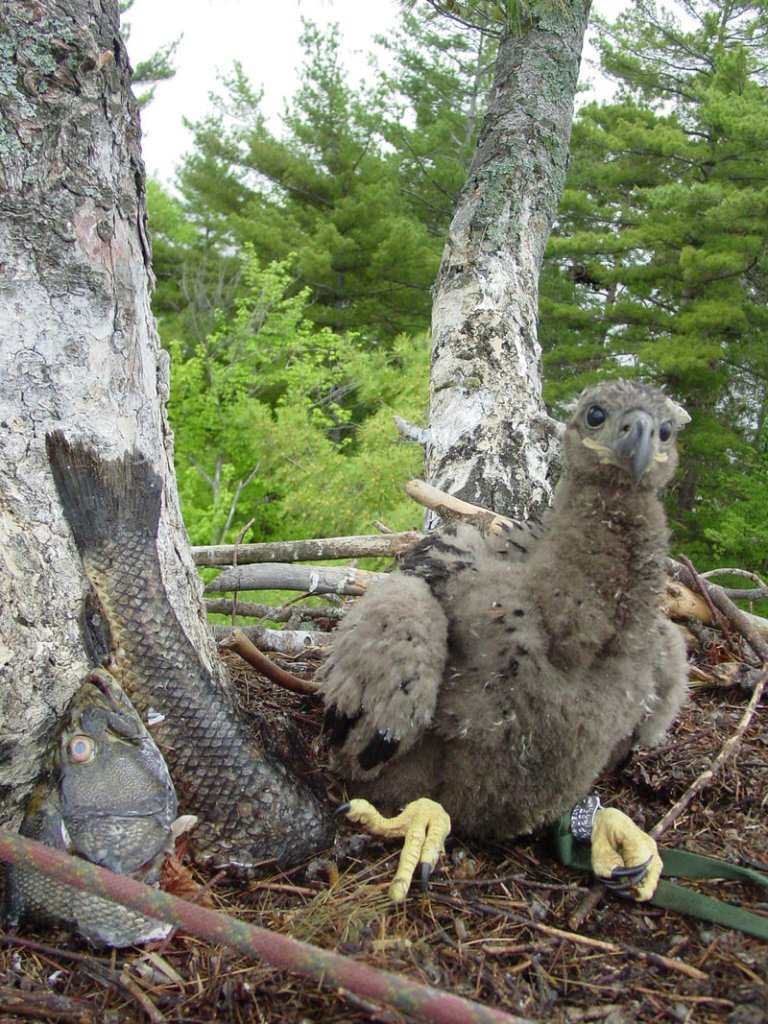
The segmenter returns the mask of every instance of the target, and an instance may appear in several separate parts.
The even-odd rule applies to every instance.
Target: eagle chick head
[[[627,380],[610,380],[587,389],[580,396],[575,411],[567,425],[564,438],[565,472],[571,476],[630,487],[658,489],[671,479],[677,466],[676,438],[679,430],[691,419],[685,410],[657,388]]]

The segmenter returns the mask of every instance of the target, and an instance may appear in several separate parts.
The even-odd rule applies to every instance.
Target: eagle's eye
[[[603,408],[597,405],[593,405],[587,410],[586,421],[589,426],[594,428],[598,427],[604,423],[606,419],[606,414]]]
[[[668,441],[672,435],[672,425],[671,421],[665,421],[660,425],[659,432],[659,437],[662,442]]]

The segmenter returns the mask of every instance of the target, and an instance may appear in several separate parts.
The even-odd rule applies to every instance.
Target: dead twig
[[[238,552],[241,544],[245,536],[255,521],[252,517],[237,535],[232,556],[232,565],[236,567],[238,563]],[[231,621],[233,628],[236,624],[237,616],[237,605],[239,594],[235,592],[232,600]]]
[[[471,909],[486,914],[503,916],[506,920],[545,935],[608,953],[628,955],[685,975],[697,981],[708,980],[708,974],[681,961],[630,945],[595,939],[585,935],[551,926],[520,915],[501,907],[475,901],[461,901],[432,894],[432,899],[458,909]]]
[[[88,1024],[101,1019],[99,1008],[86,1001],[54,993],[30,992],[8,986],[0,986],[0,1012],[7,1013],[36,1020],[45,1020]]]
[[[708,769],[701,773],[686,791],[665,814],[649,832],[657,840],[666,832],[670,825],[680,817],[695,797],[708,786],[725,763],[734,756],[742,739],[750,724],[763,693],[768,677],[768,666],[764,666],[759,680],[756,684],[748,705],[735,731],[724,744]]]
[[[312,681],[304,680],[286,671],[278,666],[255,646],[239,628],[234,628],[229,636],[221,642],[221,646],[236,653],[270,680],[286,689],[299,694],[313,694],[318,692],[319,686]]]
[[[723,765],[735,754],[760,702],[768,677],[768,645],[753,626],[748,617],[736,607],[721,588],[707,583],[701,579],[690,561],[684,558],[683,563],[697,588],[707,600],[718,607],[718,618],[727,617],[729,623],[747,642],[763,662],[763,669],[756,683],[749,703],[735,731],[724,744],[710,766],[696,778],[686,791],[656,824],[650,833],[655,839],[661,837],[673,822],[678,819],[696,796],[706,788]]]
[[[762,600],[768,598],[768,585],[756,574],[750,571],[738,568],[718,567],[699,574],[701,578],[709,581],[714,576],[734,576],[751,580],[755,585],[751,588],[743,588],[723,587],[724,592],[732,599],[755,600]]]
[[[414,530],[398,533],[394,533],[247,544],[196,546],[192,548],[193,559],[198,566],[211,567],[266,563],[301,562],[370,557],[396,557],[419,541],[422,535]]]
[[[304,656],[309,654],[324,655],[324,650],[331,642],[330,633],[319,630],[268,629],[257,625],[238,627],[258,649],[276,652],[287,657]],[[212,631],[218,643],[222,643],[230,637],[233,631],[233,626],[213,625]]]
[[[694,588],[701,596],[709,608],[712,620],[717,624],[724,636],[730,648],[735,651],[735,646],[728,625],[728,620],[715,605],[710,595],[709,588],[705,581],[700,576],[687,556],[681,555],[681,561],[691,575],[694,584]]]
[[[225,569],[205,587],[205,593],[228,591],[259,590],[296,590],[312,596],[333,593],[359,596],[385,574],[348,567],[339,567],[281,564],[247,564]]]
[[[249,601],[236,601],[238,618],[253,618],[275,622],[288,622],[297,615],[296,602],[306,599],[302,595],[278,607]],[[339,621],[345,615],[345,609],[327,605],[318,607],[314,606],[305,606],[297,610],[301,620],[328,620],[332,622]],[[209,598],[204,603],[208,613],[231,615],[235,601],[228,598]]]
[[[746,640],[761,662],[768,662],[768,625],[768,621],[738,608],[728,596],[724,589],[718,585],[703,581],[703,586],[712,604],[725,615],[731,624]],[[697,589],[696,570],[669,558],[667,563],[670,574],[691,589]]]
[[[406,484],[406,493],[419,504],[435,512],[443,520],[447,522],[458,520],[470,520],[484,533],[507,533],[510,528],[515,529],[516,521],[498,514],[487,508],[469,503],[436,488],[419,479],[413,479]]]

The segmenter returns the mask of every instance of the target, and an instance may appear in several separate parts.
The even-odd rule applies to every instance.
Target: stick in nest
[[[319,686],[312,681],[304,680],[281,668],[259,650],[245,635],[240,629],[235,628],[229,636],[221,642],[221,646],[236,653],[263,675],[278,685],[293,692],[301,694],[313,694],[318,692]]]
[[[760,702],[768,677],[768,645],[754,628],[750,621],[719,588],[716,595],[709,594],[721,614],[727,618],[729,625],[745,639],[762,661],[762,669],[747,707],[735,731],[725,742],[709,767],[699,775],[680,798],[653,828],[650,833],[656,839],[660,838],[674,821],[678,819],[696,796],[705,789],[725,763],[734,756]],[[701,593],[715,589],[698,575],[692,564],[686,558],[685,563]]]

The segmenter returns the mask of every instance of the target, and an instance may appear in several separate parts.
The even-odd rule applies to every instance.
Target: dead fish
[[[69,441],[59,432],[47,435],[46,447],[56,487],[97,603],[100,619],[108,625],[112,671],[143,718],[153,709],[163,717],[153,733],[169,767],[183,810],[198,816],[190,851],[199,866],[247,875],[267,862],[294,863],[330,845],[334,828],[329,810],[302,781],[259,747],[229,693],[214,678],[190,642],[167,597],[156,545],[162,502],[162,480],[145,457],[135,450],[111,461],[102,458],[84,442]]]
[[[59,719],[44,756],[44,774],[31,795],[20,830],[21,834],[149,884],[157,883],[165,854],[172,847],[178,802],[168,770],[157,746],[119,685],[105,670],[95,670],[74,695]],[[28,867],[7,869],[5,892],[5,917],[11,926],[25,919],[73,927],[97,945],[120,947],[164,937],[170,930],[170,926],[100,897],[67,887]]]

